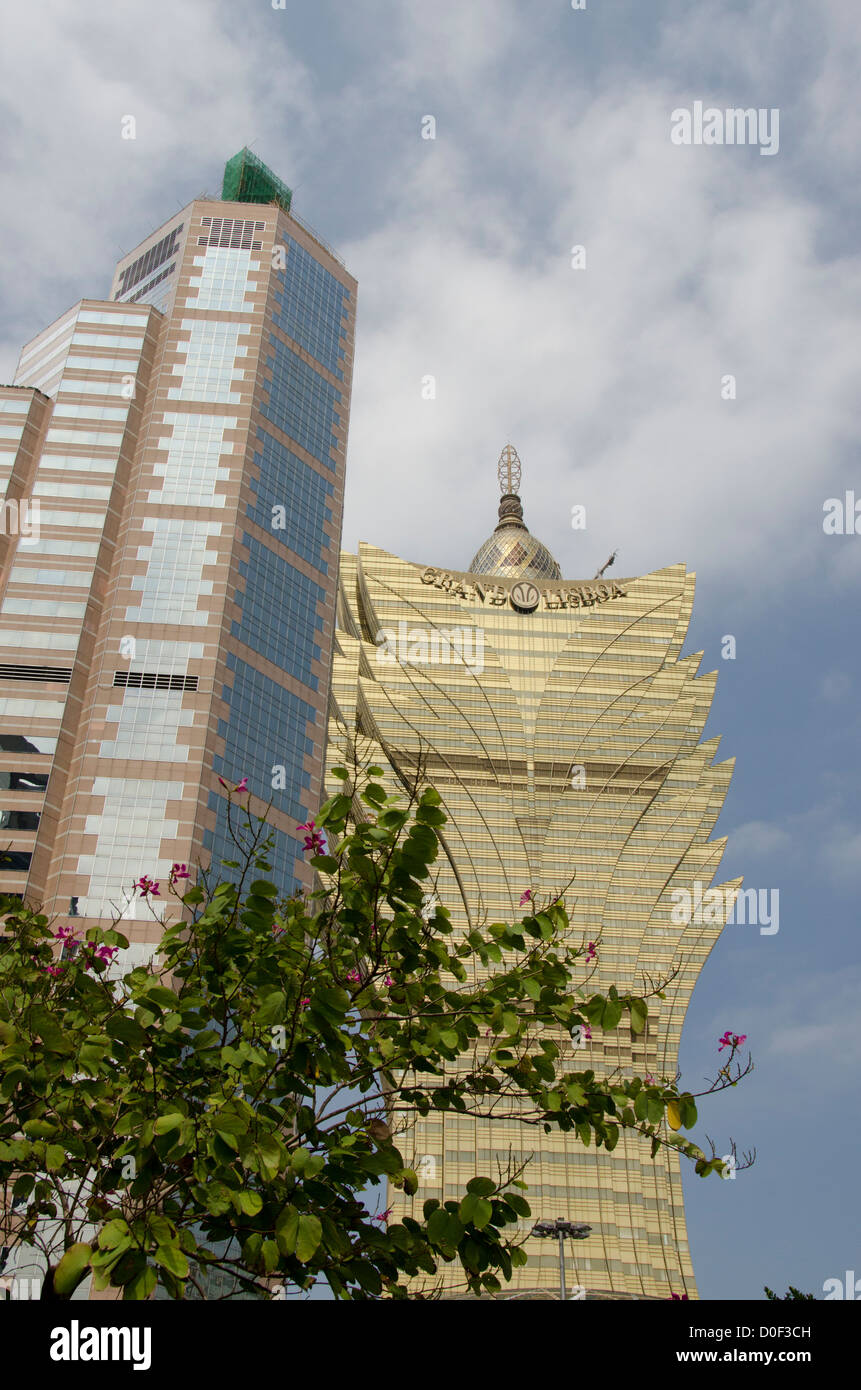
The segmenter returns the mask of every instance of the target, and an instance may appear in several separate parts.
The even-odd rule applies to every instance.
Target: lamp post
[[[566,1237],[576,1240],[587,1238],[591,1232],[591,1226],[580,1223],[574,1223],[562,1218],[556,1218],[555,1221],[547,1220],[541,1220],[533,1227],[532,1234],[542,1238],[549,1238],[556,1239],[559,1244],[560,1278],[560,1297],[563,1302],[566,1298],[564,1259],[564,1241]]]

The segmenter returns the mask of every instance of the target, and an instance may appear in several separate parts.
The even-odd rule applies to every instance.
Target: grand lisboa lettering
[[[590,585],[539,590],[531,581],[519,579],[509,589],[498,583],[487,584],[429,567],[420,574],[422,583],[440,589],[465,602],[502,606],[508,604],[517,612],[531,612],[540,607],[544,610],[587,608],[614,598],[625,596],[627,591],[614,582],[597,582]]]

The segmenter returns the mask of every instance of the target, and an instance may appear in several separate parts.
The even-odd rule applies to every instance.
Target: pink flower
[[[141,879],[133,884],[133,888],[139,888],[141,892],[141,896],[146,897],[149,893],[153,896],[160,896],[159,887],[159,881],[153,881],[147,876],[142,876]]]
[[[56,939],[65,942],[72,942],[78,939],[76,934],[71,927],[65,927],[61,926],[54,935]]]
[[[188,879],[189,877],[186,864],[174,863],[170,872],[169,879],[171,883],[181,879]]]
[[[387,1222],[390,1218],[394,1209],[390,1207],[381,1213],[371,1216],[371,1220],[383,1223]]]
[[[276,936],[284,932],[286,928],[277,924],[272,926],[272,934]]]
[[[310,1004],[310,998],[306,996],[300,1000],[300,1007],[304,1009]]]
[[[362,984],[362,978],[359,969],[355,968],[347,972],[346,979],[353,983],[358,984]]]
[[[728,1029],[723,1036],[718,1040],[719,1044],[719,1051],[728,1046],[734,1049],[742,1044],[746,1041],[747,1035],[733,1035]]]
[[[62,976],[66,967],[62,965],[51,965],[43,968],[43,972],[55,978]]]
[[[521,907],[527,903],[532,902],[532,894],[531,890],[525,890],[521,897],[520,902]]]
[[[649,1073],[645,1073],[644,1079],[648,1084],[655,1085],[657,1084],[656,1078]]]
[[[592,1040],[592,1032],[590,1027],[587,1023],[584,1027],[584,1031],[583,1036],[588,1040]]]
[[[218,780],[225,789],[235,794],[248,791],[247,782],[247,776],[243,777],[239,783],[232,787],[219,774]]]
[[[390,987],[394,986],[395,982],[391,975],[387,974],[385,977],[385,985]]]
[[[689,1296],[686,1294],[679,1295],[675,1293],[672,1293],[669,1301],[689,1301]]]
[[[314,820],[310,820],[307,824],[298,825],[297,830],[307,832],[304,841],[304,851],[316,854],[325,854],[328,850],[327,840],[324,831],[316,829]]]
[[[588,962],[596,958],[597,955],[594,943],[590,941],[587,946],[586,961]]]

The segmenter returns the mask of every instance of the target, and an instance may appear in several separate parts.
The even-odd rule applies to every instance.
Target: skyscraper
[[[123,913],[131,960],[146,958],[160,932],[130,888],[142,873],[164,883],[171,866],[231,858],[224,786],[247,776],[255,810],[271,799],[276,847],[272,877],[286,893],[307,879],[294,828],[320,800],[352,370],[357,284],[332,249],[291,211],[292,192],[247,149],[227,164],[221,199],[202,195],[172,217],[117,263],[109,299],[83,299],[24,347],[13,386],[0,387],[0,467],[7,491],[0,551],[0,775],[3,787],[0,886],[85,927]]]
[[[709,920],[678,923],[674,890],[711,884],[726,842],[708,838],[725,798],[733,762],[713,765],[718,739],[699,742],[714,692],[715,674],[697,676],[701,654],[680,656],[693,603],[694,577],[680,564],[628,579],[563,580],[558,563],[523,523],[517,453],[508,445],[500,461],[501,500],[497,527],[463,572],[411,563],[366,544],[342,558],[327,766],[350,760],[356,749],[384,768],[387,791],[404,791],[420,769],[440,793],[448,819],[433,892],[450,911],[455,930],[520,917],[523,891],[554,897],[576,875],[566,894],[573,942],[597,942],[597,968],[588,989],[640,993],[643,976],[670,979],[664,1000],[651,999],[647,1032],[637,1036],[627,1027],[575,1041],[560,1033],[567,1069],[675,1078],[682,1022],[697,976],[723,924]],[[388,1202],[399,1220],[430,1197],[455,1198],[475,1173],[496,1174],[495,1159],[535,1153],[526,1173],[533,1220],[561,1216],[593,1227],[569,1259],[569,1280],[599,1296],[659,1297],[696,1292],[685,1227],[678,1154],[663,1147],[653,1161],[648,1142],[624,1130],[614,1151],[584,1147],[574,1133],[525,1131],[509,1109],[498,1105],[492,1121],[433,1111],[397,1140],[421,1178],[415,1199],[391,1189]],[[559,1288],[556,1244],[528,1240],[529,1264],[515,1273],[513,1288]],[[453,1265],[442,1275],[448,1284],[458,1277]]]

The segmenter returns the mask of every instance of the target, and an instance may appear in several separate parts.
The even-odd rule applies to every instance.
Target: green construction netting
[[[225,164],[222,192],[222,200],[267,204],[274,202],[289,212],[292,199],[292,190],[284,183],[256,156],[246,146]]]

